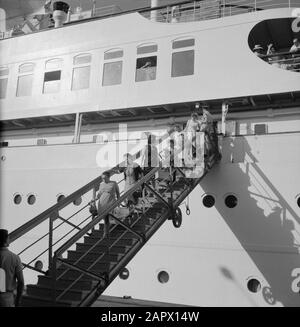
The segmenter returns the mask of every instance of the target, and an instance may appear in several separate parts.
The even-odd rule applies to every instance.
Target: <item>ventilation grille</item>
[[[47,144],[47,140],[45,139],[37,139],[37,145],[41,146],[42,145],[46,145]]]
[[[265,124],[257,124],[255,125],[254,126],[254,133],[258,135],[267,134],[267,125]]]
[[[8,147],[8,142],[0,142],[0,147]]]

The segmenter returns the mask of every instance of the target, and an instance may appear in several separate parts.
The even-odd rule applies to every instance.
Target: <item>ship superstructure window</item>
[[[172,46],[173,51],[172,56],[172,67],[171,76],[176,77],[192,75],[194,74],[194,51],[195,39],[183,39],[173,41]]]
[[[61,59],[52,59],[48,61],[47,60],[45,68],[46,70],[44,77],[44,82],[43,93],[47,94],[50,93],[55,93],[59,92],[60,88],[61,80],[61,70],[63,62],[63,60]]]
[[[16,96],[19,97],[26,96],[30,96],[32,92],[32,87],[34,74],[34,69],[35,65],[32,63],[26,63],[19,66],[19,75],[17,85],[17,89]]]
[[[5,67],[1,67],[3,68],[0,68],[0,99],[4,99],[6,97],[7,85],[8,81],[9,69]]]
[[[119,59],[123,57],[123,50],[117,49],[113,49],[115,50],[110,50],[104,53],[104,59],[105,61],[103,69],[103,76],[102,85],[104,86],[108,86],[121,84],[122,80],[122,73],[123,61]]]
[[[156,79],[157,61],[157,56],[152,54],[155,54],[156,51],[157,53],[158,48],[156,44],[152,44],[154,45],[143,45],[138,47],[137,49],[137,53],[140,57],[137,58],[136,67],[136,82],[154,80]],[[145,56],[145,54],[150,54],[152,55]]]
[[[82,54],[82,55],[75,56],[73,61],[74,69],[73,67],[72,86],[72,90],[89,89],[91,65],[90,67],[91,61],[91,55],[89,54]]]

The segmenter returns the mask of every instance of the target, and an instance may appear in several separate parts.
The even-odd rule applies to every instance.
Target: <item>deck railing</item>
[[[204,0],[200,1],[184,1],[164,6],[157,7],[150,10],[143,10],[139,11],[143,16],[151,20],[167,23],[179,23],[195,21],[207,20],[229,16],[264,10],[268,9],[285,8],[300,7],[296,0],[281,0],[277,1],[271,0]]]
[[[260,58],[265,61],[269,63],[269,64],[279,68],[295,72],[300,72],[300,53],[282,52],[279,52],[267,55],[262,55]]]
[[[122,11],[118,6],[114,5],[102,7],[96,7],[93,5],[89,10],[81,11],[80,7],[75,9],[71,8],[65,25],[72,24],[78,22],[84,22],[89,20],[105,18],[137,12],[145,17],[159,22],[170,23],[179,23],[195,21],[207,20],[252,12],[269,9],[299,7],[298,0],[280,0],[276,1],[272,0],[208,0],[194,1],[188,0],[152,8],[148,6],[146,7],[133,10]],[[51,17],[51,13],[48,14],[30,15],[19,17],[14,17],[15,26],[7,31],[0,31],[0,39],[4,39],[12,37],[19,36],[49,29],[54,28],[54,23]]]

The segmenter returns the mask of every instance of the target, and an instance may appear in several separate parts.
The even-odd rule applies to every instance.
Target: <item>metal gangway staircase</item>
[[[10,241],[12,245],[19,242],[19,252],[24,268],[39,273],[37,285],[27,285],[22,302],[22,306],[91,306],[154,234],[167,220],[171,220],[176,228],[180,227],[182,220],[182,215],[179,207],[182,203],[210,170],[220,159],[217,133],[215,123],[211,132],[206,132],[203,147],[203,165],[201,174],[193,178],[187,177],[187,167],[155,167],[129,190],[122,193],[119,199],[104,210],[99,214],[91,210],[91,202],[95,197],[101,181],[101,175],[85,185],[39,215],[18,228],[10,234]],[[129,197],[143,188],[142,194],[134,208],[124,216],[115,213]],[[66,218],[65,214],[76,208],[72,203],[81,196],[87,200],[74,212]],[[103,232],[104,226],[103,221],[105,215],[109,215],[109,231],[106,236]],[[41,265],[36,263],[42,258],[48,261],[48,269],[44,271]],[[110,170],[111,175],[119,172],[120,164]],[[171,137],[168,133],[159,140],[159,144]],[[135,159],[142,155],[140,151],[134,155]],[[154,178],[156,182],[155,190],[153,186]]]

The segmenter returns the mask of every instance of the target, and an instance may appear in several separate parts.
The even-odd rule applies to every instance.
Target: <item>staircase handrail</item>
[[[13,231],[9,235],[10,243],[12,243],[25,234],[45,221],[50,218],[52,214],[54,214],[67,206],[82,195],[95,188],[98,187],[102,180],[101,175],[97,177],[79,189],[75,191],[57,203],[30,220]],[[124,167],[125,162],[123,161],[111,169],[107,170],[110,172],[111,176],[119,172],[119,167]],[[169,133],[165,133],[158,141],[158,143],[162,143],[166,139],[169,137]],[[142,149],[133,154],[133,159],[137,159],[141,155]]]
[[[122,202],[132,195],[135,192],[142,187],[145,182],[149,181],[156,172],[162,168],[158,167],[154,167],[149,173],[144,176],[132,187],[127,191],[118,199],[104,209],[98,217],[94,218],[92,221],[79,231],[71,238],[59,248],[55,251],[54,256],[59,257],[68,249],[87,233],[90,230],[94,227],[107,215],[114,209],[120,206]]]

